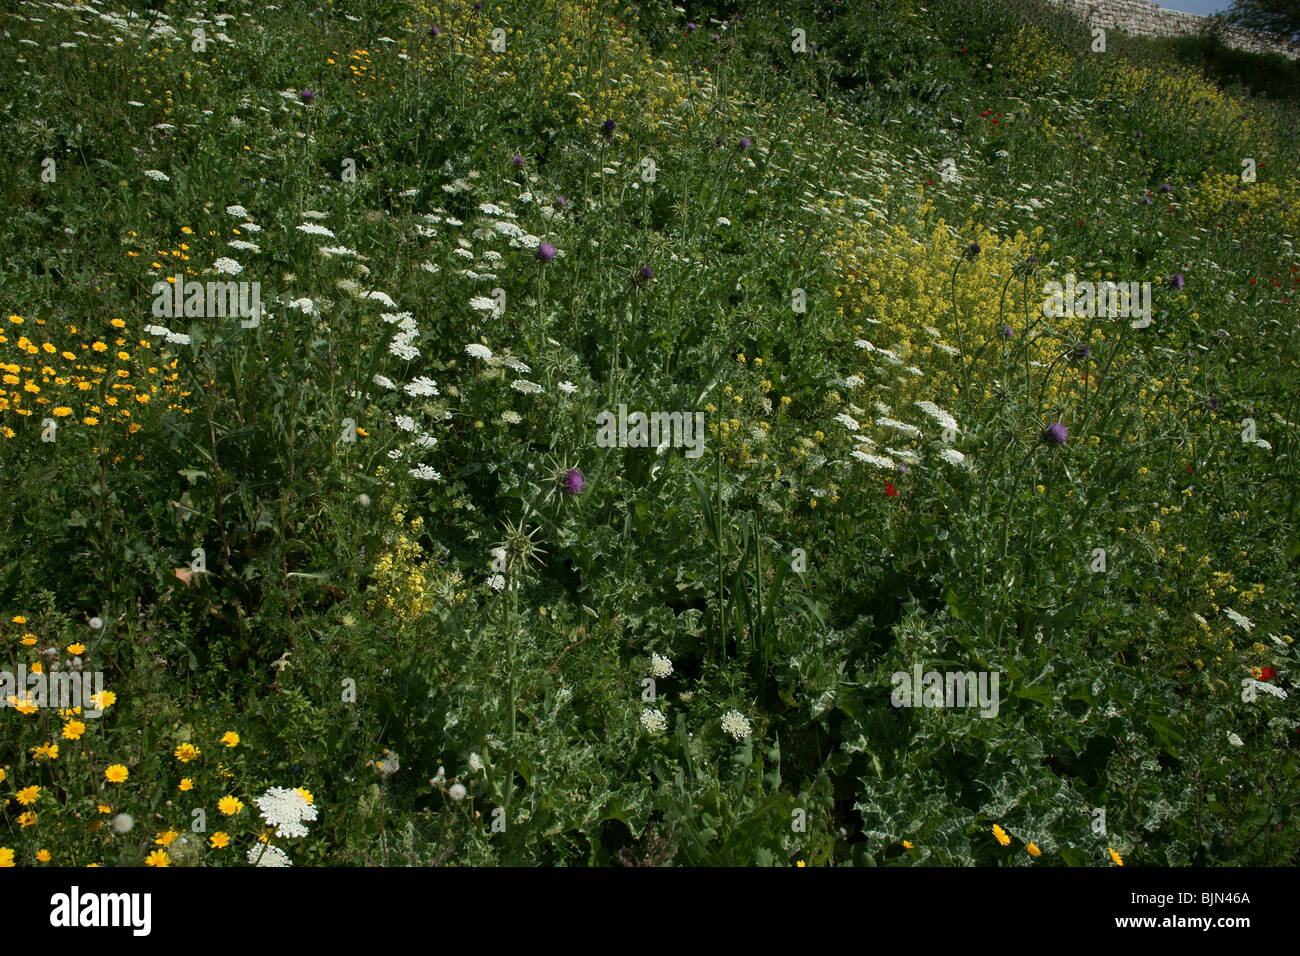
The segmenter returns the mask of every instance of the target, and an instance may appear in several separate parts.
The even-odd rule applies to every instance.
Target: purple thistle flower
[[[1176,272],[1171,280],[1172,286],[1177,290],[1182,290],[1185,285],[1185,279],[1181,272]]]
[[[538,246],[536,255],[538,259],[544,262],[548,262],[554,259],[557,253],[556,247],[552,244],[547,242],[543,242]]]
[[[512,164],[516,169],[521,168],[524,164],[524,160],[522,156],[516,154],[512,159]]]
[[[1001,333],[1005,339],[1009,340],[1013,338],[1013,328],[1009,325],[1003,325],[1002,328]]]
[[[715,138],[715,146],[720,148],[723,144],[723,140],[720,138]]]
[[[739,145],[742,150],[750,148],[752,141],[748,136],[740,138]]]
[[[687,31],[693,31],[697,29],[697,25],[693,22],[689,22],[686,26]]]
[[[1091,353],[1090,347],[1086,344],[1080,343],[1075,345],[1073,352],[1074,359],[1080,361],[1087,359]]]
[[[981,248],[977,242],[971,242],[963,254],[963,258],[970,259],[972,260],[980,254]]]
[[[567,200],[563,195],[556,197],[556,204],[561,207],[566,206]]]
[[[616,128],[616,122],[611,119],[606,119],[602,125],[602,130],[606,136],[611,136],[614,132]]]
[[[429,30],[430,37],[435,38],[439,36],[441,32],[440,28],[436,25],[432,25]]]
[[[304,104],[310,104],[314,98],[314,91],[310,89],[303,89],[300,93],[300,98]]]
[[[638,279],[644,282],[648,281],[654,277],[654,270],[648,266],[643,266],[638,271],[637,275]]]
[[[1159,192],[1164,193],[1168,193],[1172,191],[1173,188],[1170,184],[1166,183],[1160,187]]]
[[[1217,410],[1219,406],[1219,401],[1215,398],[1211,397],[1209,400],[1210,408]]]
[[[1069,434],[1067,427],[1063,423],[1057,422],[1050,425],[1043,433],[1043,439],[1046,443],[1053,444],[1063,444],[1068,440]]]
[[[562,481],[563,490],[569,494],[576,495],[581,493],[585,487],[585,478],[581,471],[574,469],[569,469],[564,475]]]
[[[1148,206],[1152,204],[1152,199],[1148,196],[1143,196],[1142,201],[1143,204]]]

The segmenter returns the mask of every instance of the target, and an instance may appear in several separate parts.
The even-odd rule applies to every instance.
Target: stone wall
[[[1197,33],[1206,17],[1168,9],[1147,0],[1047,0],[1055,5],[1073,9],[1088,25],[1119,30],[1130,35],[1151,36],[1183,36]],[[1257,52],[1279,52],[1291,59],[1300,59],[1300,48],[1293,44],[1279,43],[1266,36],[1247,31],[1229,29],[1224,37],[1230,47]]]

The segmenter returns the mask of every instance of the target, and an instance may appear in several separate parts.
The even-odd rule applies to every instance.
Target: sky
[[[1158,5],[1174,10],[1203,15],[1208,15],[1216,12],[1225,11],[1232,6],[1232,0],[1154,0]]]

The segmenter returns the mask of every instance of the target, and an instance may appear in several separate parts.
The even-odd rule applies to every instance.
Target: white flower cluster
[[[1245,630],[1249,632],[1253,629],[1254,625],[1249,619],[1232,609],[1228,608],[1223,608],[1224,612],[1232,621]]]
[[[673,672],[673,665],[671,659],[661,656],[656,653],[651,653],[650,670],[653,677],[658,678],[664,678],[670,676]]]
[[[880,468],[893,471],[897,469],[896,463],[888,457],[875,455],[861,450],[862,449],[856,449],[850,454],[856,459]]]
[[[644,708],[640,717],[640,722],[647,731],[651,733],[663,733],[667,727],[666,719],[661,710],[657,709]]]
[[[309,832],[303,823],[317,820],[317,809],[301,792],[290,788],[272,787],[255,800],[264,821],[276,830],[277,837],[304,837]]]
[[[174,344],[187,345],[191,343],[191,339],[189,335],[184,333],[176,333],[163,326],[153,325],[145,327],[146,333],[157,336],[164,336],[166,340],[169,344]]]
[[[291,863],[286,853],[276,846],[269,844],[258,844],[248,850],[247,858],[249,863],[259,867],[290,867]]]
[[[723,715],[721,722],[722,730],[737,741],[743,740],[751,735],[751,726],[749,720],[737,710],[733,709]]]

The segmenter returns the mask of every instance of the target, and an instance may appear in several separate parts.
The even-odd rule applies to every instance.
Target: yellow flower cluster
[[[5,438],[17,437],[13,424],[34,416],[93,428],[108,423],[123,425],[127,434],[133,434],[142,427],[132,418],[159,395],[179,401],[190,394],[179,385],[178,359],[165,364],[152,353],[156,345],[144,337],[132,343],[123,337],[126,322],[118,317],[109,323],[116,334],[95,338],[86,335],[75,325],[68,325],[64,335],[54,334],[43,319],[30,320],[12,313],[0,326],[0,434]],[[168,408],[189,412],[178,404],[168,404]]]
[[[479,17],[465,17],[462,4],[453,0],[419,0],[415,5],[425,23],[442,24],[440,36],[424,43],[421,64],[428,68],[443,57],[451,57],[455,75],[471,90],[490,89],[495,96],[525,95],[534,107],[549,112],[553,121],[594,129],[609,118],[623,125],[647,124],[648,129],[686,100],[699,82],[679,72],[666,61],[652,59],[629,30],[572,0],[557,0],[546,7],[546,15],[524,29],[507,29],[504,51],[494,44],[493,30],[507,22],[508,5],[486,6]]]
[[[1257,181],[1243,184],[1240,174],[1206,174],[1196,188],[1190,203],[1196,218],[1207,225],[1223,224],[1227,228],[1242,226],[1252,229],[1280,230],[1293,235],[1300,231],[1300,184],[1292,178],[1283,178],[1279,185],[1266,179],[1266,170],[1257,170]]]
[[[414,624],[433,609],[437,601],[461,603],[467,596],[467,591],[457,589],[463,583],[459,572],[443,573],[433,560],[429,560],[416,539],[423,532],[423,518],[418,516],[407,522],[404,510],[395,507],[392,517],[395,525],[402,529],[376,561],[372,577],[372,590],[379,596],[367,604],[369,611],[380,607],[393,612],[400,625]]]

